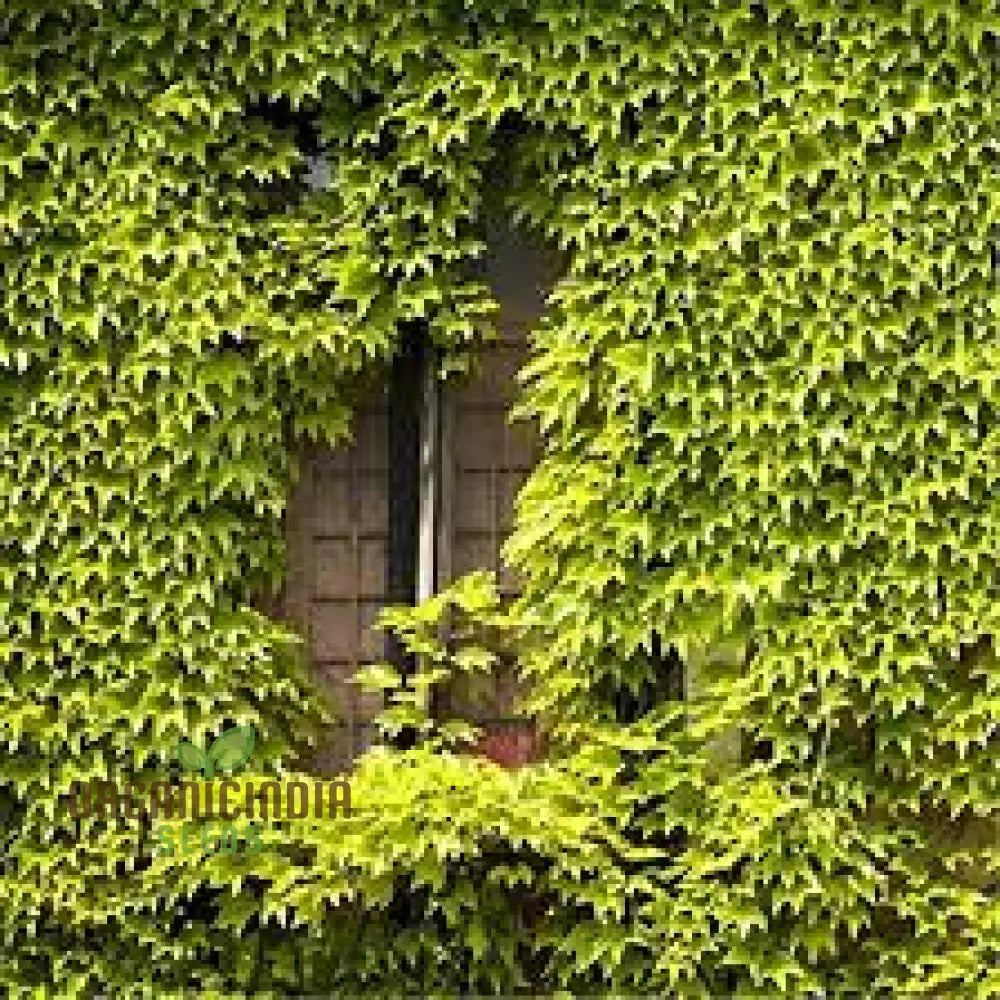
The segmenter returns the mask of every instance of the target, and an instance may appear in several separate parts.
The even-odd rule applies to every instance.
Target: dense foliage
[[[857,2],[412,2],[7,0],[0,15],[0,240],[3,554],[0,980],[13,995],[494,991],[711,995],[999,995],[995,733],[1000,721],[997,619],[996,289],[990,258],[998,220],[997,2]],[[324,708],[300,666],[295,635],[252,608],[284,570],[281,527],[295,437],[343,438],[359,379],[379,370],[409,330],[459,353],[487,329],[489,293],[473,276],[486,197],[496,192],[509,212],[566,250],[568,266],[533,337],[522,407],[543,429],[545,455],[522,495],[510,557],[525,579],[516,607],[500,609],[479,577],[394,623],[424,660],[416,680],[371,672],[395,697],[385,725],[421,724],[425,737],[412,750],[376,750],[357,768],[351,819],[269,824],[259,856],[154,857],[148,822],[70,819],[59,803],[73,780],[167,774],[178,743],[252,723],[262,772],[298,768]],[[508,771],[461,751],[462,732],[428,717],[426,691],[450,672],[489,669],[499,643],[519,660],[550,733],[546,762]],[[305,184],[306,152],[325,151],[333,183],[321,192]],[[446,650],[433,627],[451,602],[469,626]],[[678,658],[698,684],[683,704],[664,692]]]

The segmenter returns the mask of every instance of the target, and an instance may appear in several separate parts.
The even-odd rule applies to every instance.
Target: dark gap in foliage
[[[603,700],[610,698],[613,702],[616,722],[621,725],[628,725],[639,721],[658,705],[666,702],[683,700],[684,694],[684,662],[673,645],[666,649],[659,633],[653,632],[650,653],[637,658],[639,679],[616,684],[614,678],[606,675],[598,685],[595,694]],[[629,821],[622,831],[627,840],[636,846],[656,849],[670,856],[683,849],[687,840],[685,831],[679,826],[664,828],[661,822],[654,822],[652,830],[646,828],[645,819],[657,816],[668,804],[668,797],[653,795],[634,807]],[[637,751],[622,751],[622,765],[619,771],[619,779],[624,784],[631,784],[640,779],[644,768],[663,755],[661,750]],[[645,863],[637,864],[620,858],[620,862],[628,871],[638,871],[646,867]]]
[[[27,814],[27,801],[18,796],[12,785],[0,784],[0,843],[6,847],[12,844]],[[13,861],[6,850],[0,850],[0,872],[13,871]],[[18,747],[18,756],[23,759],[30,748],[21,743]]]
[[[169,928],[170,936],[178,936],[189,926],[196,924],[211,926],[220,911],[218,900],[224,889],[201,884],[192,895],[178,902],[173,913]]]
[[[309,102],[294,108],[289,98],[282,96],[277,98],[261,97],[248,102],[245,113],[246,119],[264,122],[277,133],[289,137],[303,158],[289,176],[272,176],[268,181],[246,176],[240,177],[237,182],[251,197],[251,217],[262,221],[269,216],[283,213],[299,205],[308,188],[307,175],[309,165],[306,158],[315,157],[321,152],[319,109]]]
[[[308,103],[295,108],[287,96],[282,95],[276,98],[262,97],[249,102],[246,111],[247,116],[259,118],[273,125],[275,128],[293,135],[297,146],[305,155],[314,156],[320,152],[319,138],[320,134],[317,118],[317,109]]]
[[[614,703],[616,721],[621,724],[630,724],[638,721],[660,702],[680,700],[683,696],[684,664],[674,647],[664,650],[661,637],[658,632],[653,632],[651,641],[652,651],[635,658],[641,680],[616,686],[611,696]]]
[[[774,748],[772,739],[760,737],[755,733],[748,733],[744,731],[742,758],[745,763],[768,763],[774,760]]]

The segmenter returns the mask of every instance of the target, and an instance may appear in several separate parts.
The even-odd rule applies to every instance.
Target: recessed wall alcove
[[[311,669],[332,695],[340,715],[318,763],[324,768],[344,768],[370,744],[374,732],[370,720],[381,708],[380,698],[361,692],[351,679],[361,665],[394,656],[390,641],[372,626],[385,604],[420,600],[459,575],[478,568],[497,570],[502,587],[510,592],[516,584],[501,560],[501,546],[510,530],[515,496],[536,458],[537,441],[531,426],[509,422],[509,408],[517,391],[516,372],[527,357],[527,329],[543,312],[545,291],[555,277],[555,259],[525,235],[499,223],[489,228],[480,272],[498,300],[497,338],[482,347],[471,374],[437,381],[433,360],[418,346],[400,357],[390,377],[368,393],[355,413],[353,442],[337,451],[309,448],[301,454],[301,475],[292,492],[286,514],[288,573],[277,611],[305,635]]]

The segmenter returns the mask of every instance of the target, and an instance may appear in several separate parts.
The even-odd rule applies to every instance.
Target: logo
[[[231,772],[246,764],[250,757],[255,743],[255,732],[251,724],[232,728],[223,732],[204,752],[190,742],[183,741],[178,745],[177,756],[182,766],[188,770],[201,772],[205,781],[210,780],[220,771]]]
[[[237,780],[229,776],[249,762],[256,743],[256,732],[251,724],[228,728],[203,749],[184,739],[176,745],[175,755],[184,770],[196,773],[193,779],[177,781],[128,782],[122,786],[110,781],[74,782],[67,800],[69,814],[75,819],[116,816],[137,820],[146,817],[152,821],[158,843],[157,855],[224,852],[254,854],[261,850],[259,820],[351,817],[350,784],[344,779],[304,781],[301,776],[286,780]],[[217,828],[218,842],[209,842],[213,828]],[[245,822],[241,830],[236,824],[239,818]],[[171,821],[182,820],[179,828]]]

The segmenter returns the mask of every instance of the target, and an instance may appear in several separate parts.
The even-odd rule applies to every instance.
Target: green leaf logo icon
[[[182,741],[178,747],[177,755],[182,766],[188,770],[199,771],[204,769],[207,764],[207,759],[202,751],[196,746],[188,742]]]
[[[189,742],[181,742],[178,747],[178,757],[182,766],[189,770],[202,771],[205,779],[211,779],[218,771],[231,771],[245,764],[250,757],[255,741],[255,731],[251,725],[230,728],[223,732],[205,752]]]
[[[252,725],[231,728],[223,733],[213,742],[208,751],[209,771],[231,771],[245,764],[250,757],[255,741],[255,733]]]

